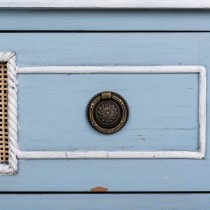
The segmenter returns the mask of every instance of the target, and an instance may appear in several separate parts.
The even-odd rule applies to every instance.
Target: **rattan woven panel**
[[[3,163],[7,163],[8,161],[9,154],[8,151],[8,101],[7,76],[7,68],[6,63],[0,63],[0,162]]]

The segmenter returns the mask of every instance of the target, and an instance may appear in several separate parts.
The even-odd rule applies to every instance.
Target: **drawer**
[[[18,173],[10,177],[6,175],[0,178],[1,191],[89,191],[98,186],[104,187],[109,191],[207,191],[209,187],[209,166],[208,126],[206,138],[206,71],[209,67],[210,34],[202,32],[150,33],[100,33],[55,33],[0,33],[1,50],[5,52],[16,51],[16,58],[18,87],[17,101],[18,109],[18,148],[16,152],[18,163]],[[122,96],[127,102],[129,110],[128,121],[121,130],[111,135],[102,134],[96,131],[90,126],[86,114],[87,106],[92,97],[103,91],[114,92]]]

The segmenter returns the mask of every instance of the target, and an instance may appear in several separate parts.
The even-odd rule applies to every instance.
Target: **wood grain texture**
[[[112,194],[106,195],[108,194],[85,194],[81,195],[65,194],[66,195],[59,194],[49,195],[45,194],[27,195],[12,195],[6,194],[8,195],[0,195],[0,204],[2,209],[7,210],[21,210],[25,209],[36,210],[47,210],[45,209],[55,210],[59,209],[66,210],[72,209],[81,210],[91,210],[95,209],[100,210],[105,210],[109,209],[116,210],[143,210],[147,209],[152,210],[172,210],[176,209],[181,210],[208,210],[210,207],[210,195],[208,194],[146,194],[128,194],[124,195]]]
[[[125,8],[123,9],[129,8],[136,9],[138,8],[145,9],[206,9],[210,8],[210,2],[207,0],[184,0],[186,1],[178,0],[152,0],[148,1],[142,0],[128,0],[130,1],[124,0],[93,0],[89,1],[85,0],[62,0],[58,1],[54,0],[43,0],[45,1],[37,0],[6,0],[0,4],[0,7],[5,8]]]
[[[25,30],[31,30],[38,31],[42,30],[47,31],[51,30],[74,31],[82,30],[83,31],[147,31],[157,30],[168,31],[172,30],[175,31],[205,31],[210,30],[210,26],[209,22],[210,16],[210,11],[191,10],[193,11],[183,10],[164,11],[142,10],[69,10],[65,9],[53,10],[40,9],[42,10],[18,9],[8,9],[6,10],[0,9],[0,20],[1,18],[0,30],[13,30],[18,31]]]
[[[208,33],[178,33],[160,33],[156,32],[140,33],[128,33],[123,33],[26,33],[0,33],[1,50],[4,51],[15,50],[17,54],[17,65],[21,67],[26,66],[62,66],[91,65],[95,66],[112,65],[152,65],[203,65],[208,67],[207,57],[209,50],[209,46]]]
[[[52,65],[56,66],[75,65],[205,65],[208,71],[210,65],[209,55],[210,49],[210,37],[209,33],[58,33],[54,34],[44,33],[40,34],[34,33],[13,33],[0,33],[0,39],[1,49],[5,51],[15,50],[17,54],[17,64],[20,66],[29,66]],[[96,186],[102,186],[109,189],[109,191],[149,191],[153,190],[160,191],[166,190],[190,191],[194,190],[201,191],[210,189],[210,158],[209,153],[210,145],[207,143],[207,154],[205,160],[115,160],[27,160],[21,160],[19,166],[19,172],[17,176],[9,177],[0,177],[0,181],[1,191],[87,191]],[[23,75],[22,81],[28,82],[23,78],[29,75]],[[195,80],[190,81],[190,83],[195,84]],[[18,101],[19,105],[23,106],[22,102]],[[209,131],[207,134],[207,141],[209,138]],[[38,78],[38,75],[33,78]],[[207,115],[209,117],[209,111]]]
[[[87,151],[157,151],[174,150],[183,151],[197,151],[199,139],[198,114],[198,74],[184,74],[179,74],[76,74],[69,75],[53,74],[22,74],[18,76],[19,82],[19,111],[20,115],[19,120],[21,129],[19,137],[20,141],[20,150],[33,151],[33,150],[70,151],[80,150]],[[123,130],[114,135],[103,135],[93,130],[90,126],[86,118],[86,107],[89,101],[95,94],[105,90],[117,92],[125,98],[129,104],[130,114],[129,120]]]

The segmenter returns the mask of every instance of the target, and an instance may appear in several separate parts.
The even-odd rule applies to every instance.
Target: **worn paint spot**
[[[95,187],[91,189],[91,192],[107,192],[108,190],[108,188],[100,187]]]

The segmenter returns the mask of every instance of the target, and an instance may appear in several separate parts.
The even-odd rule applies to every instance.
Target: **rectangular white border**
[[[0,8],[79,8],[83,9],[87,8],[94,9],[106,8],[125,9],[209,9],[210,7],[210,1],[208,0],[4,0],[0,2]]]
[[[132,151],[68,151],[18,151],[18,158],[25,159],[68,159],[107,158],[149,158],[183,158],[200,159],[204,159],[205,155],[206,139],[206,69],[202,66],[42,66],[38,67],[22,67],[17,69],[17,73],[28,74],[83,74],[140,74],[144,73],[149,74],[162,74],[160,73],[168,74],[199,73],[199,141],[199,147],[198,151]]]

